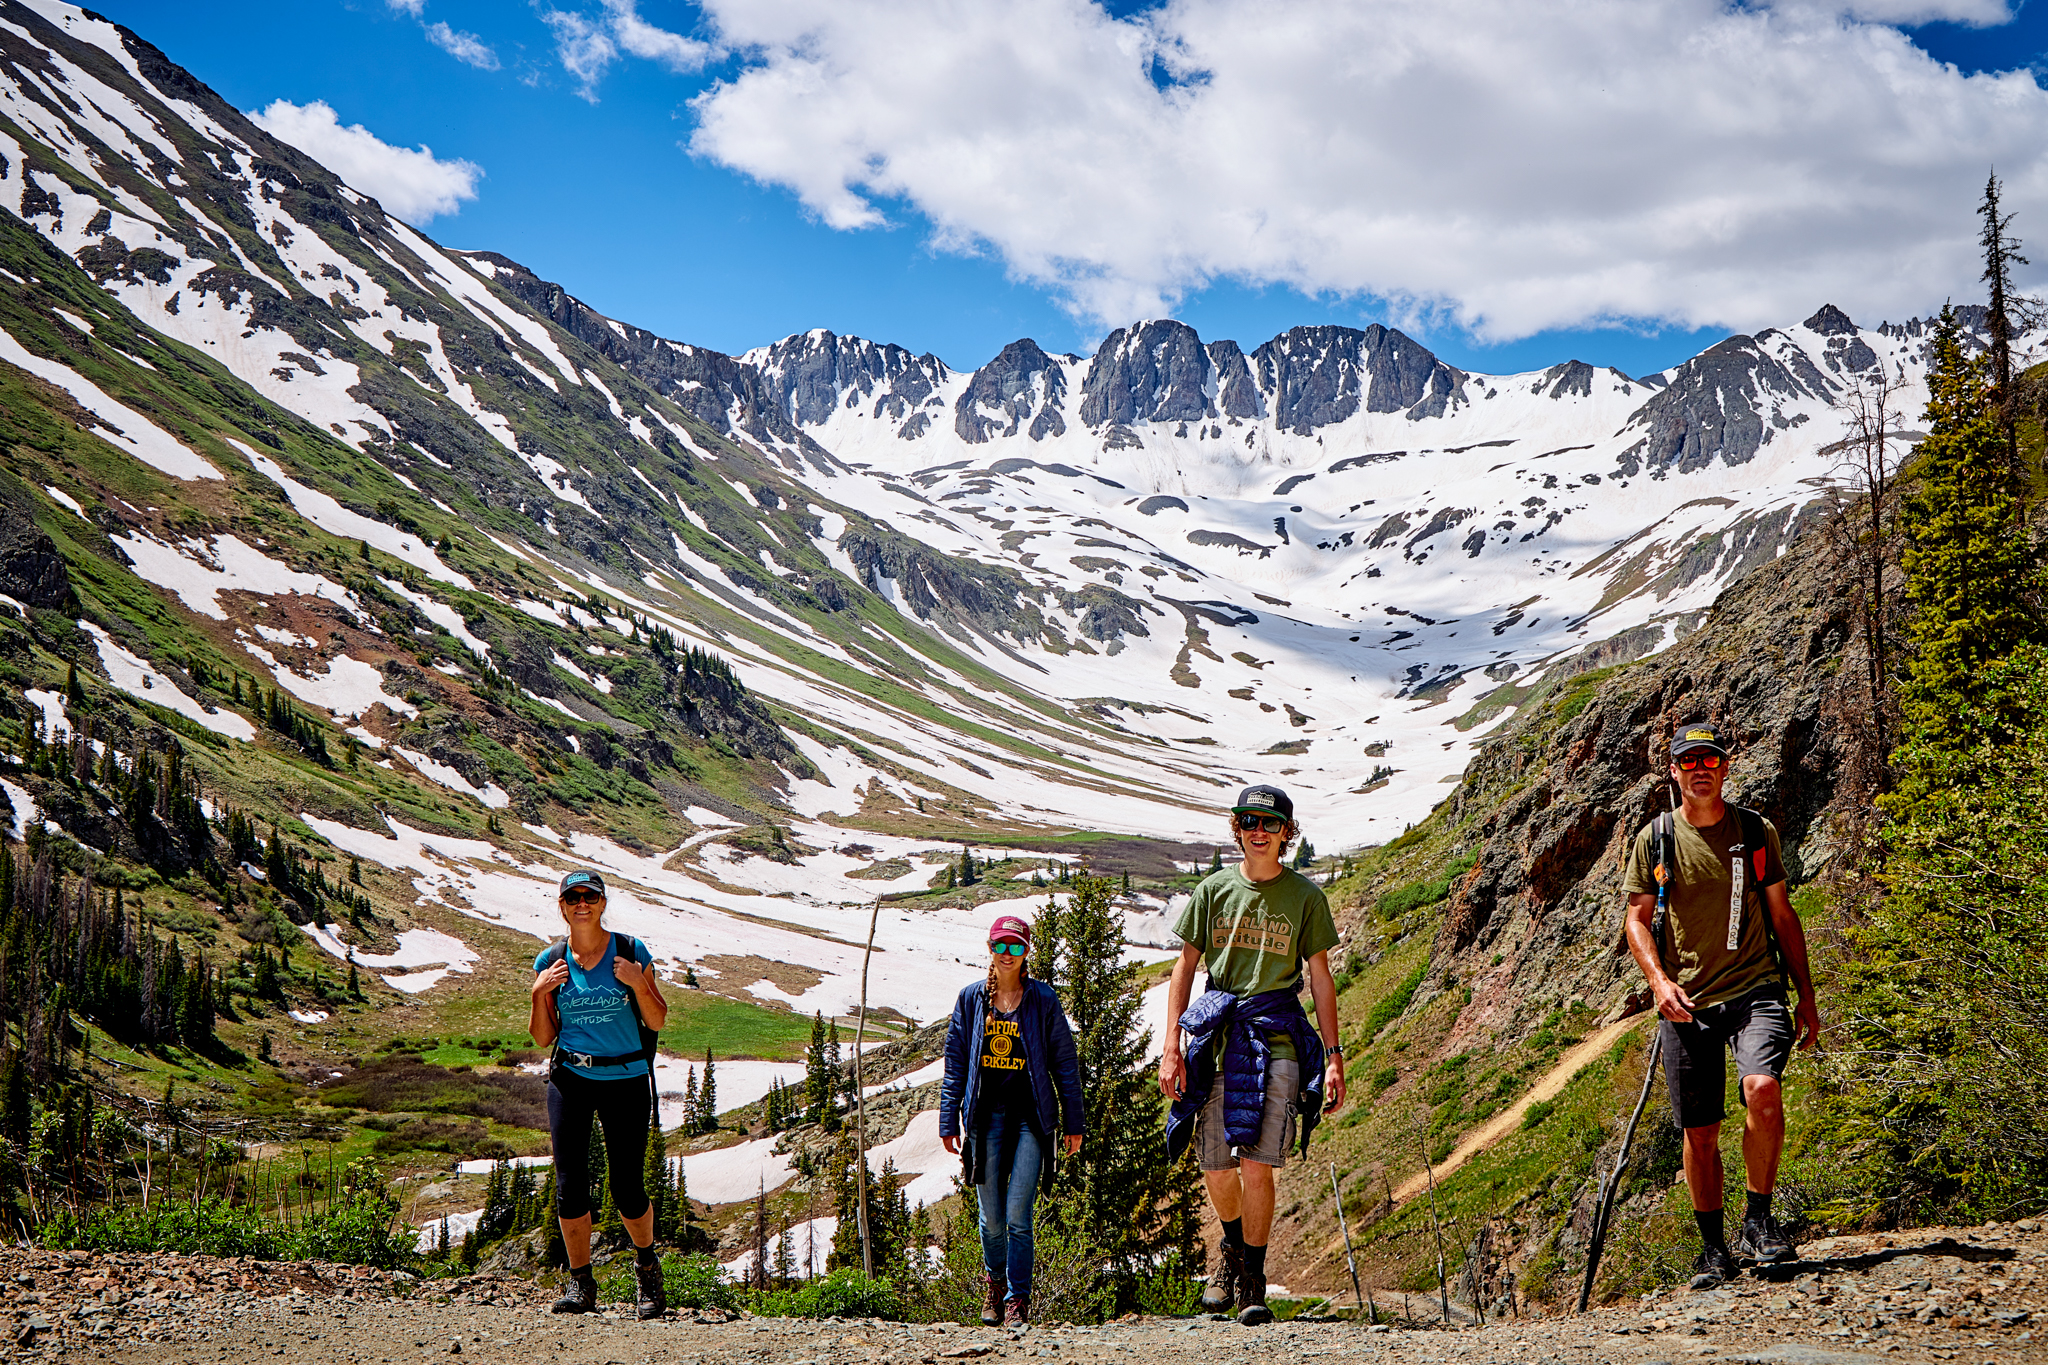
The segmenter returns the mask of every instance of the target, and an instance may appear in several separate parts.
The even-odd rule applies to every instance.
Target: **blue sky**
[[[476,197],[425,226],[450,246],[495,249],[558,281],[601,311],[686,341],[734,352],[818,325],[935,352],[954,367],[971,368],[1020,335],[1053,350],[1088,350],[1115,313],[1072,306],[1072,290],[1015,278],[1026,245],[986,245],[975,255],[933,248],[933,214],[974,222],[936,190],[883,185],[865,195],[888,225],[835,229],[797,194],[683,149],[699,122],[691,98],[747,68],[735,58],[679,74],[652,60],[617,59],[586,99],[564,64],[544,5],[422,0],[417,18],[378,0],[209,0],[205,4],[96,0],[95,9],[133,28],[242,109],[326,101],[344,124],[361,124],[386,142],[476,163],[484,171]],[[1731,303],[1717,326],[1713,289],[1746,299],[1742,259],[1684,267],[1698,283],[1669,312],[1705,323],[1629,327],[1545,326],[1506,342],[1483,344],[1444,308],[1409,310],[1405,329],[1457,365],[1505,373],[1576,357],[1638,374],[1668,366],[1714,342],[1748,312],[1790,323],[1829,297],[1780,285],[1775,306]],[[1214,282],[1182,292],[1173,311],[1209,338],[1229,336],[1249,347],[1294,324],[1390,322],[1398,312],[1369,294],[1234,283],[1226,265],[1197,272]],[[1939,22],[1909,31],[1915,44],[1969,73],[2048,64],[2048,0],[2038,0],[2013,22],[1987,27]],[[1929,309],[1965,287],[1952,241],[1947,264],[1924,283],[1883,293],[1884,303]],[[477,69],[428,42],[423,23],[443,23],[490,45],[498,69]],[[703,35],[706,19],[693,6],[641,0],[638,18],[675,33]],[[766,152],[755,173],[769,179],[804,175],[800,153]],[[1517,297],[1511,277],[1474,284],[1469,297]],[[2048,253],[2048,217],[2019,227]],[[1991,0],[1955,0],[1951,12],[1964,13]],[[1910,244],[1886,246],[1893,260],[1912,255]]]

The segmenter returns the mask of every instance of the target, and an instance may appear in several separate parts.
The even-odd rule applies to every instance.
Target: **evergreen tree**
[[[1912,496],[1902,560],[1912,608],[1908,634],[1915,652],[1901,698],[1906,740],[1945,731],[1958,707],[1979,701],[1979,682],[1988,663],[2005,657],[2035,633],[2039,576],[2031,538],[2019,514],[2016,481],[2004,455],[1997,417],[1990,399],[1985,358],[1967,353],[1953,309],[1944,308],[1933,339],[1926,422],[1928,433],[1917,451],[1919,483]]]
[[[1060,981],[1059,957],[1062,926],[1060,905],[1055,897],[1050,896],[1036,919],[1033,930],[1033,947],[1030,970],[1032,976],[1056,988]]]
[[[701,1114],[697,1093],[696,1072],[694,1065],[687,1068],[684,1107],[684,1130],[692,1134],[702,1131]]]
[[[654,1236],[657,1241],[673,1245],[675,1241],[673,1195],[669,1180],[667,1138],[662,1126],[658,1100],[650,1100],[650,1123],[643,1161],[643,1183],[649,1197],[654,1219]]]
[[[1208,871],[1212,874],[1221,871],[1223,865],[1220,847],[1212,850],[1212,857]]]
[[[1059,992],[1074,1031],[1082,1081],[1087,1140],[1078,1156],[1059,1163],[1057,1187],[1066,1204],[1065,1216],[1104,1254],[1118,1279],[1134,1277],[1168,1232],[1163,1202],[1170,1190],[1170,1173],[1165,1161],[1163,1115],[1154,1084],[1155,1065],[1147,1056],[1147,1037],[1140,1029],[1136,966],[1123,963],[1124,920],[1113,899],[1108,878],[1079,878],[1061,922],[1063,977]]]
[[[958,886],[972,886],[978,881],[977,867],[970,848],[963,846],[958,866]]]
[[[829,1106],[832,1093],[830,1074],[826,1059],[827,1034],[822,1012],[815,1012],[809,1044],[806,1051],[805,1105],[807,1121],[814,1123],[822,1121]]]
[[[1980,238],[1985,264],[1981,279],[1987,286],[1988,379],[2006,459],[2022,487],[2027,476],[2020,463],[2016,420],[2018,405],[2012,353],[2015,338],[2043,320],[2040,300],[2019,295],[2013,285],[2013,268],[2030,263],[2019,251],[2020,241],[2011,231],[2013,215],[2001,211],[2002,186],[1994,173],[1990,175],[1978,210],[1982,225]]]
[[[699,1105],[701,1117],[701,1131],[709,1133],[716,1130],[719,1126],[716,1099],[715,1064],[712,1049],[707,1046],[704,1069],[698,1092]]]
[[[64,691],[67,704],[71,706],[82,706],[85,700],[85,693],[79,680],[76,663],[71,661],[68,665]]]

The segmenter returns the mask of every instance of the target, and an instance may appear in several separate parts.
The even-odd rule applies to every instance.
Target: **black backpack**
[[[1732,875],[1743,887],[1740,899],[1731,898],[1734,904],[1746,907],[1748,887],[1764,875],[1768,849],[1761,815],[1754,810],[1730,804],[1740,819],[1740,840],[1731,847]],[[1668,810],[1659,814],[1653,823],[1653,857],[1675,877],[1677,868],[1675,856],[1675,816]],[[1789,984],[1790,976],[1781,953],[1767,902],[1762,911],[1767,943],[1782,984]],[[1664,904],[1660,896],[1657,919],[1653,923],[1653,935],[1661,952],[1664,946]],[[1728,948],[1732,950],[1739,943],[1741,920],[1739,911],[1730,917]]]
[[[638,1051],[629,1054],[601,1056],[566,1052],[560,1045],[558,1004],[556,1008],[558,1034],[549,1062],[551,1080],[554,1067],[568,1060],[587,1067],[617,1065],[641,1059],[647,1063],[650,1095],[655,1095],[654,1066],[658,1034],[647,1026],[641,1014],[636,994],[628,989],[627,998],[635,1016],[641,1047]],[[616,932],[612,934],[615,961],[621,958],[637,962],[638,941],[633,937]],[[568,942],[566,937],[553,943],[541,957],[542,970],[567,957]],[[553,994],[559,995],[559,985]]]

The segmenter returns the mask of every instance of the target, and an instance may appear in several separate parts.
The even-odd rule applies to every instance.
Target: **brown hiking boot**
[[[1261,1273],[1247,1271],[1241,1272],[1238,1290],[1238,1321],[1245,1326],[1259,1325],[1272,1322],[1274,1315],[1266,1305],[1266,1277]]]
[[[1005,1281],[1003,1277],[991,1276],[987,1280],[987,1291],[985,1303],[980,1316],[982,1324],[990,1326],[1001,1325],[1004,1319],[1004,1307]]]
[[[594,1278],[587,1268],[582,1272],[573,1274],[565,1291],[551,1306],[551,1312],[578,1314],[594,1311],[598,1304],[598,1289]]]
[[[1205,1284],[1200,1303],[1202,1310],[1207,1312],[1224,1313],[1234,1311],[1238,1284],[1242,1271],[1242,1255],[1239,1247],[1225,1239],[1220,1248],[1218,1269]]]
[[[1005,1326],[1020,1327],[1028,1324],[1028,1298],[1022,1299],[1011,1299],[1006,1302],[1003,1322]]]

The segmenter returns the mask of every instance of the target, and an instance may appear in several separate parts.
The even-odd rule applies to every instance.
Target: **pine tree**
[[[958,866],[958,886],[970,886],[976,884],[978,877],[976,863],[970,848],[963,846]]]
[[[702,1131],[701,1114],[697,1092],[696,1071],[693,1064],[687,1068],[684,1107],[684,1127],[686,1132],[694,1134]]]
[[[1146,1036],[1139,1030],[1136,966],[1123,963],[1124,918],[1113,899],[1108,878],[1079,878],[1061,922],[1063,977],[1059,992],[1074,1031],[1082,1081],[1087,1141],[1078,1157],[1060,1162],[1057,1184],[1080,1231],[1105,1254],[1118,1277],[1134,1276],[1167,1232],[1161,1205],[1171,1186],[1165,1159],[1162,1112],[1153,1085],[1154,1064],[1147,1058]]]
[[[64,691],[67,704],[73,706],[81,706],[85,700],[85,693],[79,680],[76,663],[71,661],[68,665]]]
[[[1030,969],[1032,976],[1057,988],[1060,981],[1059,956],[1062,927],[1060,904],[1056,898],[1049,896],[1034,925],[1033,934],[1033,951]]]
[[[1222,870],[1222,856],[1219,848],[1212,849],[1212,857],[1208,871],[1213,874]]]
[[[2024,488],[2025,473],[2020,464],[2016,419],[2018,406],[2012,352],[2015,338],[2042,320],[2041,301],[2018,294],[2013,285],[2013,268],[2030,263],[2019,251],[2020,241],[2011,231],[2013,215],[2001,211],[2002,186],[1995,174],[1990,174],[1978,212],[1983,225],[1979,238],[1986,264],[1980,279],[1987,285],[1988,380],[2007,462]]]
[[[1908,633],[1915,652],[1901,697],[1906,739],[1946,729],[1958,706],[1974,703],[1984,668],[2036,634],[2039,578],[2033,545],[2019,511],[2017,484],[2004,452],[1997,416],[1990,399],[1986,359],[1967,353],[1953,308],[1944,308],[1932,344],[1934,362],[1928,377],[1930,396],[1925,413],[1928,434],[1917,451],[1919,483],[1911,499],[1902,562],[1913,612]]]
[[[826,1061],[826,1027],[821,1012],[815,1012],[809,1044],[806,1051],[805,1111],[808,1122],[817,1123],[823,1119],[831,1098],[831,1088]]]
[[[658,1100],[650,1099],[650,1122],[643,1162],[643,1183],[648,1194],[654,1218],[654,1238],[659,1242],[674,1245],[674,1221],[673,1194],[669,1181],[669,1167],[666,1135],[662,1126]]]
[[[719,1125],[716,1098],[715,1065],[712,1049],[707,1045],[703,1075],[700,1082],[698,1094],[701,1117],[701,1130],[706,1133],[716,1131]]]

